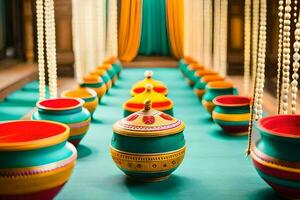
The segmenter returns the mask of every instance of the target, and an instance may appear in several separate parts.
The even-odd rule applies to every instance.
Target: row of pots
[[[300,124],[300,115],[275,115],[264,117],[254,123],[254,127],[260,134],[260,138],[251,150],[252,159],[254,166],[261,177],[267,183],[280,195],[289,199],[300,199]],[[220,125],[226,132],[237,134],[247,132],[249,124],[249,109],[250,98],[230,95],[213,95],[217,93],[211,91],[216,83],[210,82],[215,78],[219,80],[224,79],[217,74],[199,77],[200,73],[201,69],[196,70],[194,66],[200,66],[191,58],[187,58],[180,61],[179,66],[185,77],[187,77],[190,85],[194,85],[194,90],[197,96],[202,99],[203,105],[210,110],[214,107],[212,117],[216,123]],[[215,96],[211,104],[206,102],[207,97],[211,101],[210,96]],[[196,79],[192,76],[198,76],[199,80]]]
[[[84,82],[76,89],[63,92],[61,98],[43,100],[37,103],[37,111],[33,113],[32,120],[26,120],[2,122],[0,124],[0,199],[24,199],[37,200],[42,199],[49,200],[54,198],[71,176],[74,167],[77,159],[77,152],[76,147],[87,132],[90,124],[91,116],[95,110],[98,104],[98,100],[105,94],[120,74],[121,66],[117,63],[115,57],[107,60],[101,67],[101,74],[94,75],[94,72],[84,78]],[[106,80],[105,74],[109,75]]]

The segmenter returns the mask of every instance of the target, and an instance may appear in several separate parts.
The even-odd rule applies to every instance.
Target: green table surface
[[[233,200],[249,199],[274,200],[279,198],[273,191],[257,174],[249,158],[244,157],[247,144],[247,137],[233,137],[225,135],[219,127],[211,121],[210,117],[185,81],[178,69],[153,69],[155,78],[164,82],[169,88],[169,96],[174,102],[174,115],[186,123],[185,135],[187,146],[187,151],[184,161],[167,181],[152,183],[142,183],[134,182],[126,177],[115,165],[110,156],[109,151],[113,123],[123,116],[122,103],[130,97],[129,90],[133,84],[143,78],[144,69],[123,69],[121,77],[114,88],[103,98],[100,106],[96,111],[89,131],[78,148],[79,156],[75,170],[70,180],[56,198],[62,200],[105,199],[110,200],[115,199],[122,200],[141,199],[145,200],[152,199],[203,199],[207,200],[214,199],[220,200],[224,199]]]

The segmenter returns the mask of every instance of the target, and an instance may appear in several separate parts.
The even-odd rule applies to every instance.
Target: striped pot
[[[35,200],[52,200],[59,192],[69,179],[71,175],[77,159],[77,152],[74,146],[67,142],[69,131],[69,127],[60,123],[48,121],[28,121],[23,120],[19,121],[0,122],[0,199],[11,200],[18,200],[22,199]]]
[[[92,116],[96,109],[98,105],[98,98],[96,93],[94,90],[86,88],[77,88],[79,89],[68,90],[63,92],[61,96],[64,98],[79,98],[83,100],[84,102],[83,107],[87,109],[90,112],[91,116]]]
[[[206,85],[205,89],[206,91],[202,99],[202,104],[207,111],[211,114],[215,106],[214,102],[213,104],[213,99],[219,96],[224,95],[230,94],[234,94],[236,93],[236,89],[234,88],[233,83],[226,81],[213,81],[215,82],[210,82]]]
[[[83,77],[83,81],[84,82],[80,83],[80,87],[85,88],[89,88],[93,90],[97,93],[99,103],[101,100],[101,99],[107,91],[107,87],[102,78],[97,75],[94,75],[88,74]]]
[[[213,120],[226,132],[233,135],[243,135],[247,133],[249,124],[250,114],[250,103],[251,101],[249,97],[240,96],[234,95],[224,95],[216,97],[213,101],[215,105],[212,115]]]
[[[201,100],[206,90],[205,89],[205,85],[206,87],[207,83],[215,81],[223,81],[224,79],[225,78],[219,75],[206,75],[202,77],[196,82],[196,84],[194,86],[194,92],[199,99]]]
[[[195,71],[194,75],[191,78],[191,82],[193,87],[203,76],[212,75],[217,75],[218,73],[214,71],[209,69],[205,70],[206,69],[201,69],[196,71]]]
[[[204,70],[204,67],[201,65],[197,63],[192,64],[188,65],[188,66],[185,72],[188,83],[191,86],[193,86],[194,82],[193,81],[195,78],[195,72],[199,70]]]
[[[99,66],[98,65],[97,69],[102,69],[107,71],[108,75],[109,75],[111,80],[112,80],[112,84],[114,85],[118,78],[117,72],[115,70],[111,64],[103,64]]]
[[[300,133],[300,115],[275,115],[261,118],[255,126],[261,136],[261,138],[256,144],[251,154],[254,165],[259,175],[278,193],[282,196],[289,199],[300,199]]]
[[[179,68],[183,75],[186,76],[186,73],[185,75],[188,65],[194,63],[198,63],[191,57],[184,57],[186,58],[180,59],[179,64]]]
[[[32,114],[32,120],[47,120],[59,122],[66,124],[70,129],[70,135],[68,140],[75,146],[77,146],[87,132],[90,124],[90,119],[91,119],[89,111],[83,107],[84,101],[80,99],[70,98],[58,98],[54,99],[51,99],[40,101],[37,104],[38,110]]]
[[[118,76],[119,78],[122,68],[121,62],[115,57],[111,57],[107,59],[104,61],[104,64],[111,64]]]
[[[112,86],[112,79],[111,81],[110,77],[106,71],[107,70],[97,68],[90,73],[90,74],[100,76],[101,80],[102,79],[106,86],[107,90],[109,90]]]

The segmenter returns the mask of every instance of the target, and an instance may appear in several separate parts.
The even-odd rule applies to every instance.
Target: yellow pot
[[[107,90],[107,88],[104,82],[100,77],[96,75],[92,75],[88,74],[83,77],[83,82],[79,85],[83,88],[89,88],[95,91],[96,92],[100,102],[101,99],[102,97],[106,92]]]
[[[85,101],[84,102],[83,107],[85,107],[91,114],[92,115],[96,109],[98,104],[98,99],[97,94],[94,90],[87,88],[78,88],[76,89],[64,91],[61,95],[63,97],[80,98]]]

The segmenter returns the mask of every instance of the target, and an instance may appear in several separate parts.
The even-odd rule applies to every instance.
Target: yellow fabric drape
[[[167,27],[169,35],[169,38],[173,55],[177,58],[182,58],[184,53],[184,33],[183,29],[184,25],[184,1],[182,0],[166,0],[166,7],[167,23]]]
[[[136,56],[138,53],[140,42],[141,33],[142,11],[142,0],[122,0],[121,3],[120,24],[119,25],[119,36],[118,47],[119,57],[121,61],[125,61],[129,62],[133,60]]]

